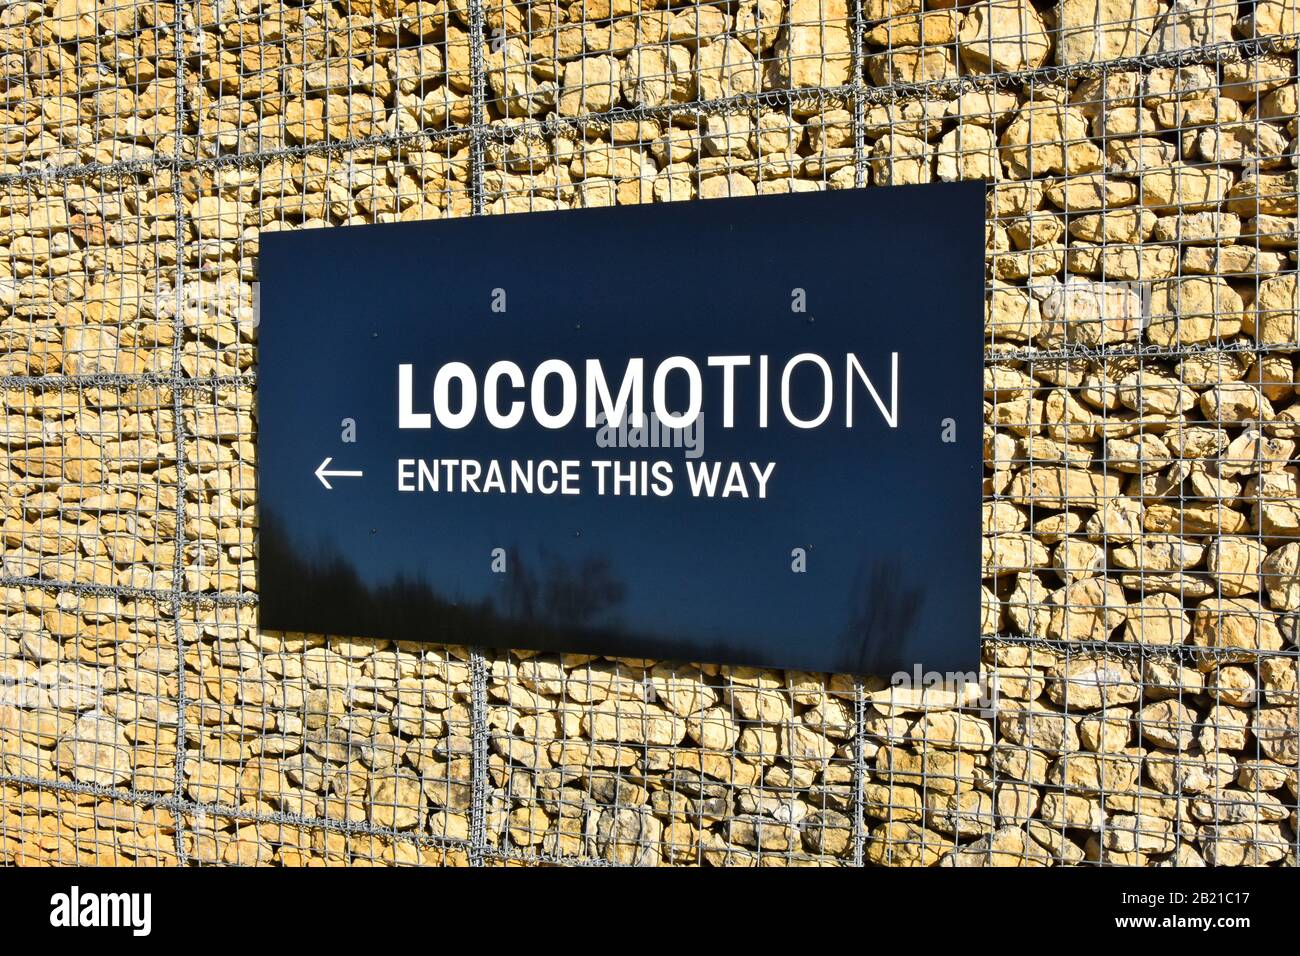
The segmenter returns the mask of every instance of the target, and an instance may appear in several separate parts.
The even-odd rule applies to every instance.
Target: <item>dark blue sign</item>
[[[881,674],[903,669],[970,670],[977,666],[979,624],[984,188],[962,183],[262,234],[258,384],[261,625],[266,628],[394,639]]]

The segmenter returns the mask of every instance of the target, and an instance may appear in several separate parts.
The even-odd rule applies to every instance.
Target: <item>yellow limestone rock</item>
[[[774,49],[781,84],[793,87],[839,86],[849,81],[852,63],[847,0],[791,0],[788,16],[788,24],[779,36]]]

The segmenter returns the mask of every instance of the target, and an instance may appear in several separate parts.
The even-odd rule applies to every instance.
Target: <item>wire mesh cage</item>
[[[1294,865],[1297,860],[1297,621],[1300,610],[1300,491],[1297,484],[1297,12],[1294,0],[725,0],[531,0],[206,0],[196,3],[33,0],[0,8],[0,860],[9,863],[187,864],[998,865]],[[979,674],[833,675],[274,633],[257,627],[256,440],[257,251],[260,231],[958,180],[988,182],[984,372],[984,541]],[[638,286],[671,286],[675,260],[708,255],[685,236],[657,262],[621,262],[618,250],[485,249],[508,269],[513,256],[598,257]]]

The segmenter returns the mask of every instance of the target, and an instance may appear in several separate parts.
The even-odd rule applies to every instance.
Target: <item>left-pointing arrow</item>
[[[315,476],[319,479],[324,487],[328,490],[332,490],[332,486],[327,479],[333,477],[363,477],[363,472],[358,470],[326,470],[332,461],[332,457],[327,457],[314,472]]]

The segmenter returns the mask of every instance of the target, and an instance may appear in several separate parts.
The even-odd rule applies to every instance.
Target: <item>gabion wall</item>
[[[225,0],[193,3],[4,0],[0,15],[0,855],[4,863],[213,864],[590,862],[615,864],[1178,865],[1295,864],[1297,856],[1297,615],[1300,611],[1300,474],[1297,470],[1297,0],[728,0],[724,1]],[[962,687],[891,687],[888,674],[856,677],[277,634],[256,626],[256,287],[259,231],[962,179],[988,179],[983,612],[983,682]],[[557,274],[588,256],[625,275],[629,296],[671,290],[675,261],[708,256],[685,235],[656,262],[625,261],[617,249],[484,249],[508,270],[513,257],[548,256]]]

